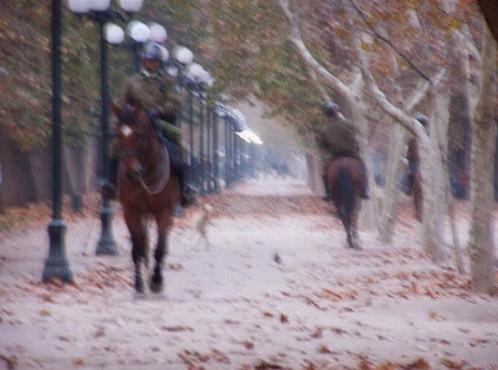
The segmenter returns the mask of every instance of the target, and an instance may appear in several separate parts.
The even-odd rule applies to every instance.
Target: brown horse
[[[344,225],[347,236],[347,243],[350,248],[361,249],[359,242],[357,230],[358,217],[361,206],[360,188],[362,189],[366,180],[362,163],[357,159],[349,157],[339,157],[328,161],[325,167],[325,172],[330,195],[336,208],[338,216]]]
[[[173,222],[173,213],[179,197],[179,184],[178,179],[170,170],[170,165],[168,153],[160,138],[159,133],[145,112],[139,107],[126,104],[121,108],[113,104],[113,111],[119,122],[117,131],[120,162],[120,168],[118,180],[119,198],[123,208],[125,222],[130,233],[132,244],[132,258],[135,268],[135,290],[140,293],[144,293],[144,284],[141,271],[142,262],[147,268],[148,264],[147,220],[151,215],[156,222],[158,235],[156,248],[154,253],[155,264],[150,281],[150,291],[155,292],[160,292],[162,288],[162,264],[164,257],[168,253],[167,242],[168,234]]]

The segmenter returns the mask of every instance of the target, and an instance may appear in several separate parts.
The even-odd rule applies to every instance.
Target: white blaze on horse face
[[[127,125],[123,125],[121,128],[121,132],[125,137],[129,137],[133,132],[133,130]]]

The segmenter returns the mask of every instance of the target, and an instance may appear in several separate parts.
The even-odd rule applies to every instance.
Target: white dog
[[[202,207],[201,211],[194,220],[194,227],[197,233],[197,239],[195,243],[197,246],[202,241],[204,244],[206,249],[209,249],[210,243],[208,237],[207,229],[208,225],[212,225],[211,215],[213,210],[212,206],[206,203]]]

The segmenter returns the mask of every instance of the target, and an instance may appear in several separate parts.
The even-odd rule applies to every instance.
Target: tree
[[[473,289],[480,292],[493,293],[495,288],[494,247],[494,230],[493,216],[494,210],[493,171],[494,167],[493,163],[496,146],[496,124],[495,120],[496,84],[495,80],[497,59],[496,48],[496,43],[487,25],[483,21],[483,39],[481,85],[479,99],[472,122],[473,134],[471,158],[472,167],[471,184],[471,201],[472,205],[471,216],[472,221],[470,230],[469,249],[471,260],[471,275]]]

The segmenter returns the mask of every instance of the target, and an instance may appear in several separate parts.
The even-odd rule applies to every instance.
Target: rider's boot
[[[109,179],[105,181],[101,188],[103,195],[109,199],[116,199],[117,195],[117,182],[119,170],[119,159],[117,156],[113,156],[110,160]]]

